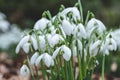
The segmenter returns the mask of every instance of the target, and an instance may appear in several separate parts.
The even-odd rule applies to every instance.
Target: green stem
[[[67,63],[68,62],[64,61],[65,70],[66,78],[65,76],[66,79],[64,80],[70,80],[68,78],[68,74]]]
[[[45,74],[46,76],[45,69],[45,65],[44,67],[43,62],[41,62],[42,73],[43,79],[44,80],[46,80]]]
[[[54,80],[53,70],[51,66],[50,68],[51,74],[51,79],[49,80]]]
[[[105,60],[105,55],[103,54],[102,66],[102,80],[104,80],[104,72]]]
[[[35,79],[32,68],[30,64],[30,61],[28,56],[27,55],[27,59],[30,70],[31,74],[33,80],[35,80]]]
[[[35,66],[36,74],[37,80],[39,80],[39,76],[37,67],[34,65]]]
[[[82,23],[83,21],[83,11],[82,7],[81,0],[78,0],[78,1],[80,12]]]
[[[76,44],[77,46],[77,57],[78,61],[79,73],[80,80],[83,80],[82,76],[82,72],[81,63],[80,55],[78,47],[78,43]]]
[[[70,70],[71,76],[71,80],[74,80],[74,72],[72,64],[72,60],[71,62],[72,58],[70,61]]]
[[[85,22],[85,27],[87,24],[88,20],[90,16],[90,10],[89,12],[88,10],[87,15]]]

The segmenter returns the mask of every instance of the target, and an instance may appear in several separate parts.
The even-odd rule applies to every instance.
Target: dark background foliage
[[[46,10],[50,10],[51,14],[54,16],[58,11],[61,4],[65,5],[65,7],[74,6],[74,4],[78,1],[76,0],[19,0],[21,1],[17,0],[0,0],[0,11],[4,13],[8,16],[8,20],[13,23],[17,23],[18,24],[23,28],[33,27],[34,22],[41,18],[42,13]],[[85,17],[88,10],[92,11],[96,16],[98,19],[102,20],[107,27],[112,27],[114,28],[119,27],[120,13],[120,0],[81,0],[82,2],[83,9],[84,13],[84,17]]]

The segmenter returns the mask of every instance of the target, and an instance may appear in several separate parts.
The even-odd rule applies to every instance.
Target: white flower
[[[34,49],[37,50],[38,49],[37,40],[33,37],[31,35],[30,39],[32,43]]]
[[[53,47],[61,41],[63,41],[64,40],[61,35],[57,34],[53,35],[49,34],[47,34],[47,39],[50,46]]]
[[[63,57],[66,61],[69,61],[71,57],[71,51],[67,46],[63,45],[61,48],[61,50],[65,51],[64,52]]]
[[[82,42],[78,39],[77,40],[74,40],[72,41],[72,51],[73,51],[73,56],[77,56],[77,48],[78,48],[78,50],[79,51],[81,56],[82,56],[82,49],[83,49]],[[76,45],[76,44],[78,44]],[[77,46],[77,45],[79,45]]]
[[[26,76],[30,74],[30,71],[28,67],[26,67],[28,66],[24,64],[21,68],[20,70],[20,74],[23,76]]]
[[[54,60],[60,51],[61,49],[61,47],[57,48],[53,53],[52,57]]]
[[[26,42],[28,43],[25,43],[22,47],[25,53],[29,53],[30,45],[30,43]]]
[[[42,54],[36,59],[35,64],[37,67],[39,65],[44,55],[45,54]]]
[[[65,20],[63,20],[62,22],[62,26],[61,24],[63,31],[64,31],[66,35],[71,35],[73,31],[74,27],[69,21]]]
[[[85,39],[86,39],[86,31],[84,26],[82,25],[84,24],[78,24],[78,29],[80,29],[80,31],[79,35]]]
[[[80,21],[80,14],[79,10],[75,7],[70,7],[65,9],[60,13],[60,17],[61,16],[65,18],[69,12],[73,13],[73,15],[72,15],[74,20],[77,21],[78,18]]]
[[[109,55],[109,49],[108,51],[107,46],[103,41],[100,48],[100,52],[103,54]]]
[[[35,52],[31,58],[30,60],[30,64],[33,65],[34,65],[36,60],[39,56],[39,53],[37,52]]]
[[[53,59],[56,58],[56,57],[60,51],[63,51],[63,58],[67,61],[69,61],[71,57],[71,50],[65,45],[60,46],[62,47],[57,48],[54,52],[52,56]]]
[[[17,54],[20,50],[21,47],[26,53],[29,53],[30,48],[29,50],[31,44],[32,44],[34,49],[37,50],[38,48],[36,39],[30,35],[26,35],[28,36],[23,37],[19,43],[16,48],[16,52]],[[30,41],[30,42],[29,43],[29,41]]]
[[[77,56],[77,47],[75,46],[73,46],[72,49],[73,56]]]
[[[16,53],[19,53],[21,46],[22,48],[24,44],[27,43],[30,37],[30,35],[27,36],[24,37],[24,39],[23,37],[17,46],[16,49]]]
[[[94,18],[92,18],[88,23],[86,27],[86,31],[91,33],[89,33],[89,34],[93,33],[91,32],[95,30],[94,29],[96,29],[98,33],[99,34],[104,33],[102,32],[106,30],[106,29],[105,25],[99,20]],[[94,28],[94,27],[95,27],[96,28]],[[88,37],[89,37],[89,36],[88,35]]]
[[[47,67],[53,66],[54,65],[54,61],[51,56],[47,53],[45,53],[41,54],[36,60],[35,63],[36,67],[41,61],[42,59],[43,61]]]
[[[78,45],[78,49],[81,53],[82,51],[82,46],[83,48],[82,43],[78,38],[77,40]]]
[[[78,36],[77,37],[86,39],[87,36],[85,28],[83,25],[84,24],[79,23],[81,24],[79,24],[74,28],[73,33],[74,36]]]
[[[49,22],[49,20],[45,18],[42,18],[36,22],[34,26],[34,29],[39,30],[44,30],[47,26],[47,25]]]
[[[112,38],[107,38],[106,41],[107,49],[111,51],[114,51],[112,50],[116,51],[117,50],[117,46],[116,41]]]
[[[98,40],[92,44],[90,44],[89,49],[90,55],[92,56],[96,56],[100,47],[100,45],[102,41],[100,40]]]
[[[115,40],[118,47],[120,50],[120,29],[116,29],[115,31],[111,32],[112,38]]]
[[[46,47],[46,45],[45,36],[39,36],[39,46],[42,51],[44,51]]]

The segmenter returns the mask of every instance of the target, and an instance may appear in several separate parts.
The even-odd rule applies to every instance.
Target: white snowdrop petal
[[[84,37],[82,38],[86,39],[86,31],[84,26],[82,25],[84,24],[78,24],[78,28],[80,29],[80,33],[81,37]]]
[[[52,37],[50,41],[50,46],[53,47],[57,44],[60,42],[58,41],[63,41],[63,39],[61,35],[57,34],[56,34],[53,36]]]
[[[76,46],[73,46],[72,50],[73,56],[77,56],[77,50]]]
[[[112,38],[107,37],[106,39],[106,43],[105,44],[107,45],[107,49],[111,51],[114,51],[112,50],[116,51],[117,49],[117,45],[116,41]]]
[[[101,40],[97,40],[97,41],[92,44],[91,44],[89,49],[90,53],[92,56],[96,56],[98,52],[99,48],[98,46],[101,44]]]
[[[29,53],[30,45],[30,43],[25,43],[22,47],[25,53]]]
[[[39,43],[40,49],[44,51],[46,46],[45,36],[39,36]]]
[[[39,53],[37,52],[35,52],[31,58],[30,60],[30,64],[33,65],[34,65],[36,60],[39,56]]]
[[[49,22],[49,20],[45,18],[42,18],[36,22],[34,26],[34,29],[38,30],[41,29],[39,30],[44,30],[47,26],[47,25]]]
[[[73,17],[76,22],[78,18],[80,21],[80,14],[79,10],[75,7],[70,7],[65,9],[60,13],[61,16],[65,18],[68,13],[71,12],[73,13]]]
[[[46,66],[49,67],[51,66],[51,62],[53,66],[52,60],[53,61],[52,57],[47,53],[44,53],[44,55],[43,59]]]
[[[20,49],[20,45],[18,44],[15,51],[17,53],[19,53]]]
[[[115,40],[113,39],[111,39],[111,41],[113,45],[113,50],[116,51],[117,49],[117,44]]]
[[[62,28],[66,35],[71,35],[74,27],[73,26],[69,21],[65,20],[63,20],[62,23]]]
[[[96,28],[94,27],[86,31],[86,34],[88,35],[86,35],[88,39],[89,37],[90,39],[90,37]]]
[[[107,48],[104,53],[107,55],[109,55],[109,52]]]
[[[20,69],[20,73],[22,76],[26,76],[30,74],[30,71],[28,67],[26,67],[28,66],[24,64]]]
[[[64,51],[63,58],[67,61],[69,61],[71,57],[71,50],[65,45],[64,45],[60,48],[62,48],[62,51]]]
[[[106,30],[106,27],[105,26],[100,20],[96,19],[96,23],[97,22],[99,26],[98,29],[99,33],[101,33]]]
[[[44,55],[45,54],[41,54],[36,60],[35,63],[36,66],[38,66],[42,59]]]
[[[52,58],[55,59],[59,52],[61,48],[62,47],[57,48],[53,53]]]
[[[31,35],[31,39],[32,43],[34,49],[37,50],[38,49],[37,40],[33,37]]]
[[[82,43],[78,38],[77,40],[78,44],[78,48],[81,52],[82,50],[82,46],[83,48]]]
[[[97,29],[97,32],[100,33],[104,33],[102,32],[106,30],[106,27],[105,26],[100,20],[93,18],[89,21],[88,22],[88,23],[86,27],[87,32],[88,31],[92,29],[94,27],[98,28]]]
[[[50,46],[50,43],[52,36],[51,34],[46,34],[47,40]]]
[[[98,41],[94,42],[92,46],[90,46],[91,50],[93,50],[97,48],[99,48],[97,47],[101,44],[101,40],[96,40]]]
[[[20,47],[21,46],[28,42],[30,38],[30,35],[26,35],[28,36],[23,37],[19,43]]]

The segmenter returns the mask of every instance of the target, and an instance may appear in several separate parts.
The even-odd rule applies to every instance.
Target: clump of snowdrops
[[[77,2],[74,7],[70,7],[66,8],[62,5],[61,6],[58,13],[54,16],[52,17],[49,11],[45,11],[42,16],[42,18],[38,20],[35,24],[33,29],[21,39],[16,49],[16,53],[19,53],[21,48],[26,54],[28,58],[25,60],[23,65],[20,70],[21,75],[25,76],[26,75],[31,74],[33,80],[39,80],[40,76],[39,77],[39,73],[41,70],[43,80],[47,80],[45,79],[52,80],[90,80],[95,68],[98,64],[102,64],[102,80],[104,80],[104,69],[105,55],[110,55],[108,54],[112,52],[110,51],[116,51],[120,43],[118,37],[117,37],[120,33],[116,33],[111,31],[113,30],[107,31],[105,26],[100,20],[96,19],[93,13],[89,11],[88,12],[86,18],[87,19],[83,19],[83,15],[82,8],[80,0],[78,0],[78,4]],[[96,56],[100,56],[98,55],[103,55],[103,59],[102,63],[99,63]],[[75,68],[78,67],[78,70]]]

